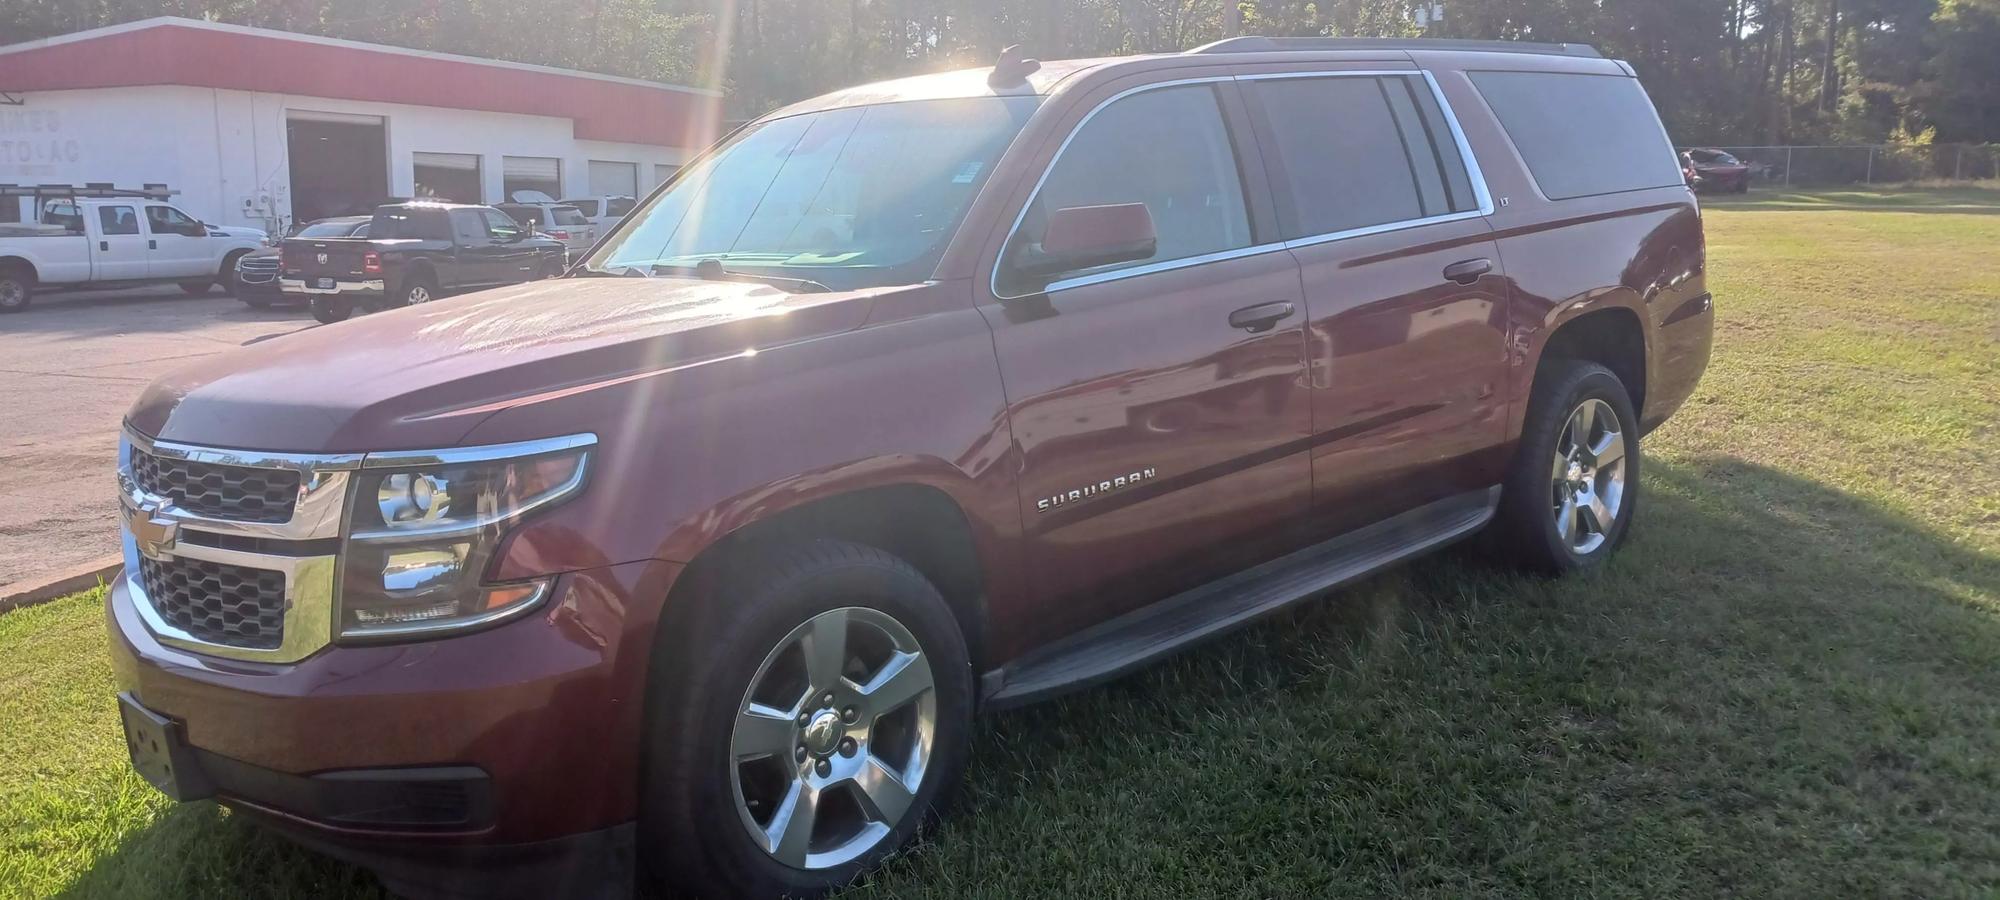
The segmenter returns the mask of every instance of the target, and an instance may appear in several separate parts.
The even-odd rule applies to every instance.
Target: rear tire
[[[207,294],[214,285],[212,280],[200,280],[198,281],[181,281],[178,286],[184,293],[190,296],[199,296]]]
[[[0,269],[0,314],[20,312],[28,307],[32,299],[34,283],[33,278],[18,268]]]
[[[351,316],[353,309],[353,302],[347,299],[314,297],[309,302],[309,310],[314,319],[323,324],[331,324],[344,321]]]
[[[1582,360],[1546,359],[1537,374],[1515,459],[1503,487],[1501,502],[1491,529],[1511,562],[1536,571],[1557,575],[1598,566],[1624,541],[1638,507],[1641,458],[1638,423],[1627,390],[1615,374],[1599,364]]]
[[[754,555],[726,575],[687,627],[675,627],[658,649],[648,701],[648,725],[642,781],[639,862],[660,887],[704,897],[815,896],[852,882],[909,841],[955,789],[965,764],[974,698],[970,660],[957,621],[934,586],[907,562],[872,546],[818,539]]]
[[[271,299],[265,297],[249,296],[243,296],[239,295],[238,299],[252,309],[261,310],[269,309],[273,304]]]
[[[438,290],[433,279],[429,275],[419,274],[405,279],[396,289],[393,300],[387,305],[394,307],[402,307],[427,303],[437,298]]]

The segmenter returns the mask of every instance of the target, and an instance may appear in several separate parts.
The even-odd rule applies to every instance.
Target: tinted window
[[[636,200],[629,198],[618,198],[605,201],[606,215],[616,217],[621,217],[629,214],[636,205]]]
[[[99,206],[100,227],[103,234],[110,235],[133,235],[139,233],[138,219],[133,207],[127,206]]]
[[[1474,72],[1468,74],[1509,135],[1544,194],[1554,200],[1682,184],[1683,179],[1657,115],[1636,79],[1622,76],[1515,72]]]
[[[449,240],[452,234],[451,227],[443,210],[436,208],[390,206],[377,209],[369,225],[369,235],[376,239],[406,239]]]
[[[1308,237],[1476,209],[1463,162],[1425,82],[1414,77],[1339,77],[1267,79],[1250,82],[1258,114],[1272,138],[1273,169],[1283,173],[1278,200],[1286,238]]]
[[[1212,86],[1191,85],[1146,91],[1117,100],[1092,116],[1064,147],[1032,202],[1013,241],[1040,241],[1049,211],[1072,207],[1144,203],[1153,221],[1158,240],[1153,258],[1081,270],[1091,273],[1186,258],[1250,246],[1252,239],[1236,158]]]
[[[589,223],[578,209],[571,207],[558,206],[552,208],[554,223],[558,225],[584,225]]]
[[[597,203],[593,200],[562,201],[562,202],[573,205],[587,216],[593,216],[597,215]]]
[[[541,212],[539,207],[514,204],[500,204],[496,208],[506,214],[521,225],[534,228],[541,218]]]
[[[346,237],[356,233],[356,224],[352,222],[336,221],[320,221],[308,225],[297,232],[295,236],[305,238],[317,238]]]
[[[488,239],[486,225],[477,211],[469,209],[454,209],[449,212],[454,239],[462,243],[481,243]]]

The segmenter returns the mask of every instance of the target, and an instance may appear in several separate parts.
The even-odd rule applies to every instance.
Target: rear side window
[[[541,219],[540,209],[536,207],[513,204],[500,204],[496,208],[510,217],[524,227],[535,227]]]
[[[100,230],[104,235],[135,235],[140,233],[137,216],[132,207],[126,206],[99,206]]]
[[[630,214],[635,207],[637,201],[632,198],[615,198],[605,201],[607,216],[620,217]]]
[[[449,213],[454,239],[462,243],[482,243],[489,239],[485,222],[475,209],[452,209]]]
[[[597,215],[597,203],[593,200],[580,200],[576,201],[564,201],[573,205],[587,216],[593,216]]]
[[[1684,184],[1676,156],[1653,107],[1636,79],[1624,76],[1563,73],[1486,71],[1467,73],[1519,151],[1544,195],[1557,200]]]
[[[1153,258],[1056,275],[1060,278],[1192,257],[1250,246],[1252,237],[1237,161],[1213,88],[1204,84],[1150,90],[1114,101],[1089,118],[1060,153],[1028,208],[1013,239],[1040,242],[1050,211],[1072,207],[1143,203],[1153,219],[1158,244]]]
[[[377,239],[404,239],[449,240],[452,234],[451,227],[444,210],[434,208],[384,206],[376,210],[369,224],[369,237]]]
[[[1266,79],[1248,81],[1254,113],[1271,139],[1266,142],[1272,170],[1282,173],[1277,204],[1285,238],[1295,239],[1477,210],[1465,164],[1426,82],[1415,76],[1342,76]]]

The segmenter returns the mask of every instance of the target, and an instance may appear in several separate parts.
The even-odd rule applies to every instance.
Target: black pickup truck
[[[427,302],[444,292],[518,283],[562,274],[566,258],[562,242],[534,233],[504,213],[489,206],[409,200],[376,208],[366,238],[289,238],[280,247],[282,291],[308,296],[313,317],[323,323],[343,321],[359,306],[376,309]]]

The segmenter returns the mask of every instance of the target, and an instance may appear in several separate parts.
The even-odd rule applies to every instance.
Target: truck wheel
[[[1638,425],[1626,387],[1611,370],[1589,361],[1558,359],[1546,361],[1536,378],[1515,460],[1503,488],[1502,501],[1492,528],[1516,564],[1552,575],[1598,566],[1615,550],[1629,532],[1639,497],[1640,454]]]
[[[428,276],[419,275],[407,279],[397,288],[393,301],[388,305],[395,307],[415,305],[429,302],[437,298],[437,288]]]
[[[309,302],[309,310],[314,319],[323,324],[331,324],[347,320],[352,313],[353,306],[352,301],[344,299],[314,297]]]
[[[907,562],[870,546],[818,539],[757,557],[721,583],[717,602],[697,611],[702,620],[660,649],[649,700],[639,848],[640,865],[662,886],[697,896],[814,896],[850,882],[910,840],[953,790],[965,764],[973,703],[971,665],[956,620],[933,585]]]
[[[238,293],[239,279],[237,265],[243,256],[247,255],[248,251],[239,250],[230,253],[224,258],[216,283],[221,285],[225,294],[234,296]]]
[[[186,294],[192,296],[206,295],[215,284],[212,280],[181,281],[178,287]]]
[[[30,304],[33,291],[32,279],[17,269],[0,270],[0,313],[10,313],[22,311]]]

